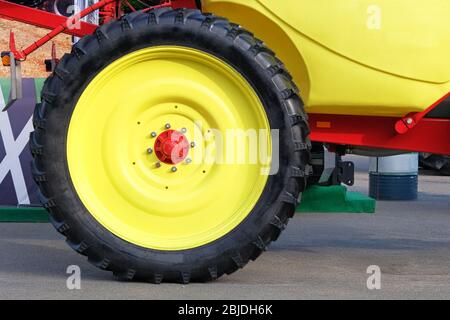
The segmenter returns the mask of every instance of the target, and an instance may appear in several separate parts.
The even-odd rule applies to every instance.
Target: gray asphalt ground
[[[297,215],[290,223],[288,228],[278,241],[271,246],[268,252],[239,272],[209,284],[193,284],[186,286],[170,284],[154,285],[143,283],[125,283],[115,281],[109,273],[94,269],[85,259],[68,248],[61,237],[48,224],[0,224],[0,299],[183,299],[389,299],[393,298],[412,299],[450,299],[450,177],[423,175],[420,180],[420,200],[413,202],[379,202],[376,215],[328,214]],[[66,270],[69,265],[79,265],[82,271],[81,290],[68,290],[66,286]],[[381,290],[368,290],[366,286],[367,268],[371,265],[378,265],[381,269]],[[357,185],[352,189],[367,193],[368,175],[362,171],[357,176]],[[366,163],[359,161],[358,166],[364,170]]]

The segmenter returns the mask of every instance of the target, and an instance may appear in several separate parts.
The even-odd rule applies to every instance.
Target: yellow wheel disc
[[[265,168],[270,167],[271,135],[263,143],[269,152],[269,162],[252,161],[251,139],[245,140],[244,148],[238,148],[230,141],[236,136],[229,133],[236,129],[244,133],[250,130],[270,132],[270,127],[263,105],[251,85],[235,69],[214,56],[192,48],[173,46],[159,46],[139,50],[120,58],[103,69],[87,86],[76,104],[70,121],[67,140],[67,162],[72,182],[81,201],[97,221],[116,236],[136,245],[151,249],[172,251],[195,248],[217,240],[230,232],[246,218],[260,198],[268,179]],[[169,164],[161,161],[154,147],[157,137],[169,129],[183,133],[189,144],[189,154],[179,164]],[[227,155],[237,150],[235,161],[228,161]],[[217,131],[223,135],[218,144]]]

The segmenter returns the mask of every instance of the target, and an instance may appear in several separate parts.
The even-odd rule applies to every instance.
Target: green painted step
[[[345,186],[331,186],[327,187],[321,186],[312,186],[305,191],[302,196],[302,201],[300,205],[297,209],[297,212],[302,213],[369,213],[367,214],[375,213],[376,205],[376,201],[373,199],[360,193],[352,192],[348,191]]]
[[[38,207],[0,207],[0,222],[9,222],[38,223],[49,222],[49,217],[47,212],[44,208]]]

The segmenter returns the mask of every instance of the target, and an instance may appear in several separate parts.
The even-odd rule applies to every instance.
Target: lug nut
[[[153,149],[152,148],[148,148],[147,151],[150,155],[151,154],[153,153]]]
[[[187,129],[186,128],[182,128],[181,131],[184,135],[187,131]]]
[[[157,134],[156,132],[152,132],[151,135],[152,138],[154,138],[158,135]]]
[[[192,147],[190,148],[194,148],[196,146],[195,142],[191,142],[190,146]]]
[[[161,167],[161,163],[157,162],[155,165],[156,168],[160,168]]]
[[[406,121],[408,125],[414,124],[413,123],[413,119],[412,118],[408,118]]]
[[[192,159],[191,158],[187,158],[186,160],[186,164],[188,164],[192,163]]]
[[[176,167],[172,167],[171,170],[173,172],[177,172],[177,168]]]
[[[168,122],[165,126],[166,129],[170,129],[171,127],[171,126]]]

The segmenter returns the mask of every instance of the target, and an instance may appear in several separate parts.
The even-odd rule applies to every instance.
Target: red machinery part
[[[12,50],[17,60],[25,60],[27,56],[61,33],[64,33],[75,36],[80,37],[93,33],[98,26],[91,24],[80,21],[80,19],[96,10],[103,9],[101,12],[104,16],[106,22],[116,18],[120,11],[120,1],[116,0],[102,0],[83,10],[78,14],[68,18],[51,13],[8,2],[4,0],[0,0],[0,17],[22,22],[44,28],[51,29],[52,31],[26,48],[20,51]],[[180,8],[197,8],[197,4],[195,0],[169,0],[151,8],[165,7]]]
[[[450,145],[449,141],[450,133],[450,119],[437,119],[425,118],[418,122],[415,127],[402,134],[398,133],[395,128],[399,118],[383,117],[355,116],[320,114],[309,114],[309,121],[311,128],[311,140],[321,142],[338,145],[361,146],[384,149],[401,150],[416,152],[426,152],[446,155],[450,155]]]
[[[425,117],[433,110],[450,97],[450,91],[448,94],[444,96],[429,107],[425,110],[421,112],[417,113],[412,113],[407,115],[400,120],[398,120],[395,127],[396,131],[400,134],[404,134],[405,133],[409,130],[413,128]]]
[[[450,119],[441,119],[427,118],[426,116],[443,102],[450,96],[449,92],[430,106],[423,112],[408,115],[402,118],[390,117],[357,116],[347,115],[317,114],[309,114],[309,121],[311,129],[311,140],[314,141],[337,145],[362,146],[366,147],[417,152],[425,152],[446,155],[450,155],[450,145],[449,141],[450,133]],[[408,123],[408,119],[412,119],[413,123]]]
[[[178,131],[174,130],[168,130],[161,133],[157,138],[154,145],[155,154],[161,162],[168,164],[177,164],[182,162],[187,157],[189,150],[189,142],[185,135]]]
[[[44,11],[20,5],[6,1],[0,0],[0,17],[20,22],[47,29],[54,29],[67,23],[67,19],[68,18]],[[88,34],[92,34],[95,30],[97,26],[84,22],[79,23],[80,28],[64,30],[64,33],[78,37],[82,37]]]

